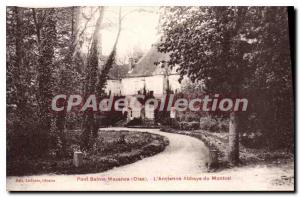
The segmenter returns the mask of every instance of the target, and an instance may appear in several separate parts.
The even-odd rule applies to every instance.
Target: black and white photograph
[[[28,6],[6,6],[6,146],[6,191],[220,191],[276,191],[295,192],[295,186],[295,44],[295,7],[285,6],[107,6],[99,2],[99,6],[54,6],[50,7]]]

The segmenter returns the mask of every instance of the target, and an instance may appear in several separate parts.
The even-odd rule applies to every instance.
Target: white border
[[[1,122],[0,127],[0,164],[1,170],[0,177],[0,186],[1,196],[7,196],[10,194],[6,192],[6,163],[5,159],[6,151],[6,130],[5,126],[6,118],[6,41],[5,34],[6,36],[5,25],[6,27],[5,18],[5,7],[14,5],[23,6],[47,7],[54,6],[58,7],[79,5],[84,6],[88,6],[95,5],[93,6],[105,5],[118,6],[116,5],[129,6],[137,5],[142,6],[179,5],[200,5],[219,6],[223,5],[256,6],[294,6],[298,10],[300,6],[300,1],[286,0],[277,0],[267,1],[251,0],[253,1],[245,0],[215,0],[211,1],[191,0],[187,1],[179,0],[128,0],[124,1],[118,0],[52,0],[48,1],[34,0],[7,0],[6,2],[0,1],[1,8],[0,13],[0,27],[1,35],[0,40],[1,44],[0,51],[1,49],[0,57],[1,63],[0,70],[0,90],[3,92],[0,95],[0,100],[1,104],[0,113]],[[101,193],[96,195],[113,196],[120,194],[109,194]],[[299,20],[296,20],[296,27],[299,27]],[[296,49],[299,45],[299,37],[297,40]],[[300,118],[298,115],[296,122],[300,122]],[[76,195],[85,196],[85,193],[76,194]],[[299,92],[299,85],[297,82],[297,92]],[[297,135],[297,142],[299,142],[299,132]],[[299,58],[299,50],[296,50],[297,54],[296,54]],[[58,196],[62,196],[62,194],[53,193]],[[215,196],[219,194],[211,194],[208,196]],[[299,69],[297,69],[297,76],[299,76]],[[263,196],[263,194],[256,194],[256,196]],[[232,193],[227,193],[227,195],[232,195]],[[159,196],[164,194],[159,194],[155,193]],[[200,193],[199,195],[208,195]],[[125,195],[133,195],[128,193]],[[74,195],[71,192],[69,195]],[[148,195],[147,193],[142,195]],[[287,195],[286,193],[281,195]],[[299,164],[298,167],[298,171],[299,171]]]
[[[268,5],[277,6],[281,6],[294,5],[296,1],[288,0],[284,0],[286,1],[280,0],[265,1],[251,0],[253,1],[245,0],[230,0],[232,1],[224,0],[212,0],[214,1],[194,0],[185,1],[183,0],[164,0],[166,1],[158,0],[128,0],[124,1],[118,0],[65,0],[61,1],[57,0],[46,1],[34,0],[7,0],[6,5],[30,6],[69,6],[80,5],[84,6],[93,5],[109,5],[114,6],[112,5],[119,6],[119,5],[126,6],[131,6],[135,5],[144,6],[150,6],[173,5],[200,5],[205,6],[203,5],[216,6],[228,5],[249,6],[249,5],[256,6],[270,6]]]

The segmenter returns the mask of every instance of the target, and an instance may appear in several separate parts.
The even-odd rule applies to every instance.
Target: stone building
[[[130,100],[129,105],[124,108],[124,113],[126,112],[128,115],[128,119],[140,118],[147,120],[154,120],[154,108],[151,106],[145,106],[141,103],[141,107],[137,109],[133,109],[131,105],[134,102],[136,102],[135,96],[143,93],[146,89],[146,92],[150,92],[155,98],[160,99],[166,92],[169,87],[173,92],[180,91],[181,85],[178,80],[180,76],[176,71],[176,68],[170,69],[163,65],[165,64],[160,62],[168,60],[169,56],[165,54],[158,52],[154,44],[151,49],[136,63],[131,59],[129,65],[118,66],[123,69],[123,76],[121,77],[116,76],[117,72],[114,71],[114,74],[110,73],[110,78],[107,82],[106,91],[107,94],[127,96],[126,97]],[[124,73],[126,69],[126,75]]]
[[[157,62],[166,61],[168,60],[168,55],[158,52],[154,44],[151,49],[136,63],[132,61],[127,65],[118,66],[123,69],[122,73],[126,72],[126,74],[120,77],[116,77],[116,73],[114,70],[114,74],[110,74],[108,82],[107,80],[106,92],[115,95],[131,96],[136,95],[140,92],[145,89],[149,92],[152,91],[154,96],[157,98],[161,97],[166,91],[168,87],[175,92],[181,90],[181,85],[178,81],[180,75],[176,72],[176,68],[170,69],[165,66],[161,63],[157,64]]]

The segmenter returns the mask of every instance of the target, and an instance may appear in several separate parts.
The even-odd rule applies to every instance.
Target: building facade
[[[154,110],[153,106],[144,106],[141,102],[139,105],[140,107],[133,106],[133,103],[140,102],[134,97],[139,94],[143,94],[145,91],[149,93],[150,92],[155,98],[159,99],[166,93],[168,89],[178,93],[181,89],[181,85],[178,80],[181,76],[176,72],[176,68],[170,69],[162,63],[168,60],[168,55],[158,52],[154,44],[152,47],[136,64],[131,61],[128,67],[128,71],[126,75],[121,78],[112,78],[107,81],[106,93],[117,96],[126,96],[129,102],[127,106],[123,109],[123,113],[127,113],[129,121],[135,118],[141,118],[149,121],[154,120]]]

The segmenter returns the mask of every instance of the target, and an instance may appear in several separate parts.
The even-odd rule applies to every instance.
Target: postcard
[[[6,6],[6,113],[7,191],[291,191],[295,191],[295,154],[295,143],[294,38],[294,7],[212,6],[147,6],[126,7],[101,6],[39,7]]]

